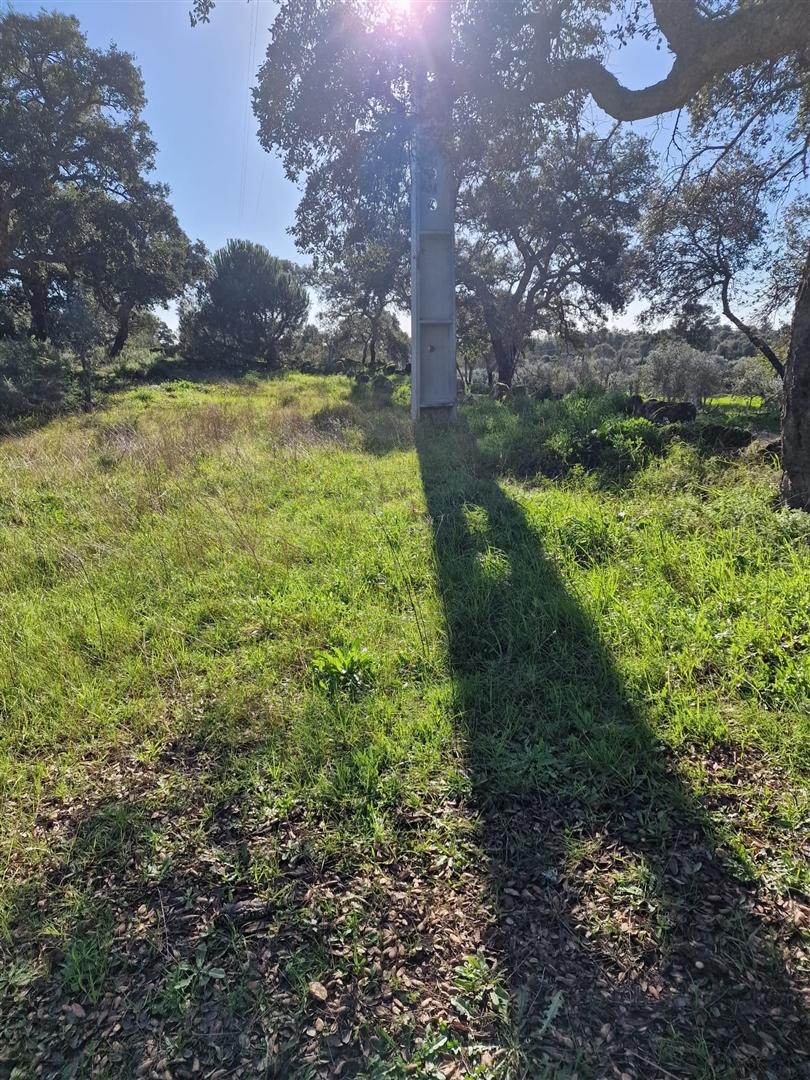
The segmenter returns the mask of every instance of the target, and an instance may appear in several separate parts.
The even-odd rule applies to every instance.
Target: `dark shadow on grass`
[[[423,882],[412,892],[399,864],[378,866],[323,851],[323,820],[296,803],[268,816],[254,805],[256,794],[243,770],[265,760],[266,741],[219,731],[192,730],[169,743],[158,757],[118,777],[127,794],[93,796],[71,807],[48,863],[10,896],[10,935],[0,938],[0,1078],[33,1075],[83,1077],[267,1077],[283,1080],[325,1080],[332,1077],[403,1077],[403,1070],[387,1070],[393,1047],[400,1064],[414,1036],[406,1027],[399,1048],[385,1031],[400,1032],[390,981],[401,964],[422,971],[421,937],[414,928],[444,901],[445,880],[435,881],[436,906]],[[379,942],[410,940],[418,954],[389,961],[380,955]],[[312,993],[324,980],[329,996]],[[437,973],[428,988],[436,993]]]
[[[408,410],[401,404],[393,401],[389,393],[380,394],[365,384],[355,384],[351,387],[347,400],[339,404],[321,409],[313,415],[313,423],[316,429],[328,435],[344,436],[350,444],[353,437],[357,437],[361,449],[365,452],[379,456],[411,447],[413,443],[412,427]]]
[[[790,955],[795,927],[780,925],[778,903],[735,877],[698,804],[676,774],[673,761],[630,696],[594,626],[572,596],[519,503],[507,496],[478,460],[476,444],[461,421],[452,431],[424,425],[416,435],[421,471],[432,526],[459,716],[482,842],[488,857],[495,920],[487,945],[499,957],[510,983],[523,1076],[568,1075],[569,1068],[581,1076],[786,1077],[807,1075],[808,1025]]]
[[[0,418],[0,446],[5,442],[11,442],[43,429],[59,421],[71,413],[66,412],[39,412],[20,417],[8,418]]]
[[[197,739],[180,739],[129,781],[129,796],[90,800],[73,814],[56,856],[42,875],[9,894],[11,934],[0,942],[0,1076],[249,1076],[288,1077],[303,1069],[313,1041],[305,1034],[318,1017],[308,990],[309,979],[324,977],[322,931],[314,925],[310,890],[324,872],[311,855],[306,827],[294,808],[283,821],[245,827],[227,774],[240,761],[261,750],[261,744],[245,744],[229,754],[223,745],[203,752]],[[163,780],[180,777],[183,790],[162,793]]]

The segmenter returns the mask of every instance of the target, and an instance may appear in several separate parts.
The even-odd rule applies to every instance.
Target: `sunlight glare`
[[[384,6],[396,17],[407,19],[411,12],[411,0],[384,0]]]

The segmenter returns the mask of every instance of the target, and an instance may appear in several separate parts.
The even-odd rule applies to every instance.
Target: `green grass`
[[[764,430],[778,433],[780,429],[780,420],[778,407],[766,404],[763,398],[755,396],[750,399],[740,395],[722,395],[707,399],[706,405],[710,411],[719,412],[728,422],[749,427],[753,430]]]
[[[756,409],[761,409],[764,400],[761,396],[755,395],[750,398],[740,395],[727,394],[710,397],[706,399],[706,405],[710,407],[722,407],[726,406]]]
[[[0,1010],[12,1069],[36,1059],[47,1071],[69,1046],[77,1075],[115,1075],[245,1068],[248,1075],[327,1076],[340,1059],[347,1075],[512,1077],[632,1075],[755,1076],[765,1060],[782,1076],[801,1075],[803,1038],[798,991],[805,977],[794,898],[806,892],[810,705],[810,520],[777,508],[774,462],[704,451],[679,436],[618,415],[614,399],[469,404],[456,428],[410,430],[402,385],[390,406],[342,378],[289,377],[219,385],[176,382],[123,393],[93,416],[66,419],[0,444],[0,942]]]

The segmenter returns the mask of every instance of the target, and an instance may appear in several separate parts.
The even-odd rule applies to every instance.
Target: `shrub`
[[[627,418],[622,412],[625,399],[623,394],[587,392],[569,396],[561,401],[538,401],[520,396],[507,404],[479,402],[469,414],[468,421],[478,441],[481,454],[488,463],[519,476],[539,474],[554,478],[564,475],[574,466],[624,471],[637,468],[662,450],[665,439],[660,429],[645,419]]]
[[[161,369],[165,362],[165,357],[162,351],[129,341],[112,365],[112,375],[123,382],[129,382],[153,377],[156,367]]]
[[[739,450],[744,448],[752,442],[753,436],[749,430],[736,426],[717,423],[707,423],[696,426],[696,432],[699,443],[706,448],[719,451],[726,450]]]
[[[652,456],[661,452],[663,441],[660,429],[650,421],[642,418],[630,418],[614,417],[606,420],[588,436],[585,442],[582,463],[591,467],[625,470],[640,467]]]
[[[11,419],[35,413],[52,414],[75,405],[78,398],[78,389],[70,361],[66,355],[50,343],[27,338],[0,339],[0,418]]]

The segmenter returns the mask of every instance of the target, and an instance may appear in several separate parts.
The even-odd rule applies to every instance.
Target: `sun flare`
[[[400,18],[407,18],[411,15],[412,0],[383,0],[384,7],[394,16]]]

